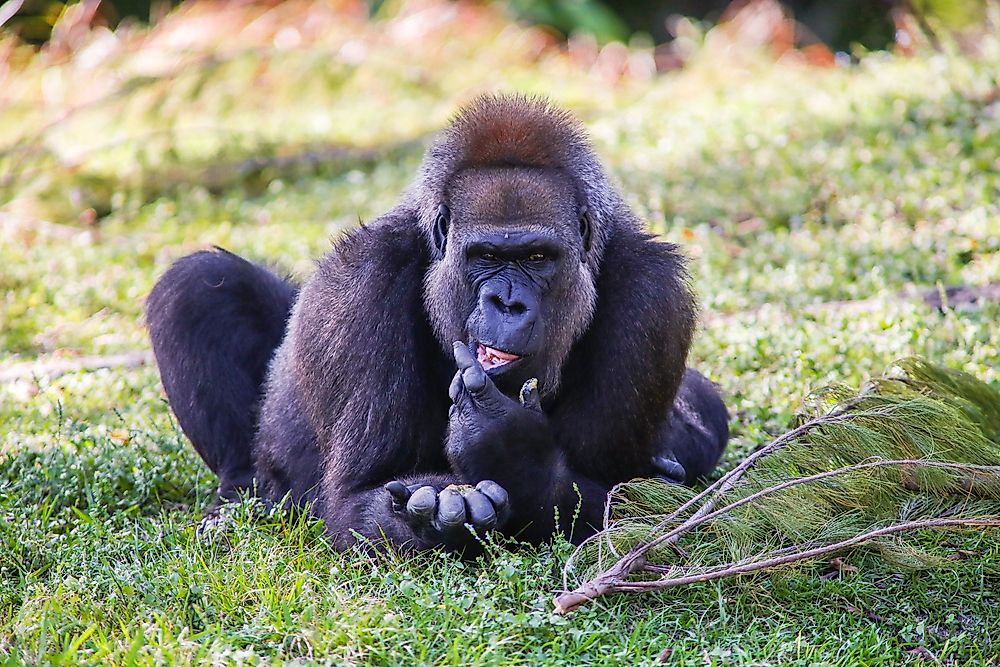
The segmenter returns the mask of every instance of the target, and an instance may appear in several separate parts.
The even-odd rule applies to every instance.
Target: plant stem
[[[759,561],[731,563],[710,571],[674,578],[665,578],[649,581],[627,581],[627,576],[638,570],[625,572],[618,567],[624,560],[576,590],[559,596],[555,600],[555,612],[565,615],[601,595],[618,592],[639,592],[663,589],[745,574],[825,555],[887,535],[927,528],[984,526],[1000,527],[1000,519],[967,518],[963,519],[932,519],[907,522],[881,528],[835,543],[793,552]]]
[[[650,581],[623,582],[610,588],[609,592],[626,591],[655,590],[745,574],[794,562],[822,556],[884,536],[909,531],[930,528],[987,526],[992,527],[1000,527],[1000,519],[978,518],[958,518],[956,519],[934,519],[918,520],[884,527],[831,544],[825,545],[759,561],[746,561],[728,564],[707,572],[669,579],[661,579]]]

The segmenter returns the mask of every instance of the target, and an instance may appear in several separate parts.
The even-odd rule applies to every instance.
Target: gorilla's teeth
[[[490,369],[499,367],[520,359],[518,355],[505,352],[480,344],[477,352],[478,359],[485,369]]]
[[[499,360],[508,361],[513,361],[519,359],[519,355],[507,352],[486,346],[484,346],[486,351],[490,356]]]

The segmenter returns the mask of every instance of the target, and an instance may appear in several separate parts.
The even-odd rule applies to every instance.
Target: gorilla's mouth
[[[478,346],[478,359],[483,367],[487,371],[505,366],[521,359],[521,356],[485,345],[480,343]]]

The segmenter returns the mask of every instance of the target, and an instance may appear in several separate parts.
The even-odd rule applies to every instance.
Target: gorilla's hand
[[[661,479],[670,483],[683,484],[687,477],[687,473],[685,469],[676,459],[673,453],[665,453],[660,455],[655,455],[652,459],[653,473],[654,477]]]
[[[449,412],[449,425],[446,453],[454,471],[472,483],[482,479],[495,479],[511,490],[511,484],[520,485],[524,473],[539,477],[539,467],[547,468],[551,458],[557,454],[549,428],[548,421],[541,409],[536,379],[529,380],[523,386],[518,400],[502,393],[466,345],[457,341],[454,346],[455,359],[458,369],[449,391],[453,404]]]
[[[392,508],[395,513],[401,515],[413,529],[417,537],[428,546],[460,547],[473,539],[467,527],[471,525],[480,536],[487,531],[501,528],[509,516],[508,493],[498,484],[489,480],[478,482],[475,487],[451,485],[440,490],[433,486],[420,484],[407,485],[400,481],[391,481],[384,486],[390,495]]]

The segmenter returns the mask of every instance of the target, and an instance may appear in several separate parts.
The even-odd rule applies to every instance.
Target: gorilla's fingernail
[[[492,480],[483,480],[476,485],[476,489],[483,493],[496,507],[502,506],[508,504],[508,494],[504,488]]]
[[[459,369],[467,369],[472,367],[476,364],[475,356],[471,350],[463,343],[457,341],[454,345],[454,357]]]

